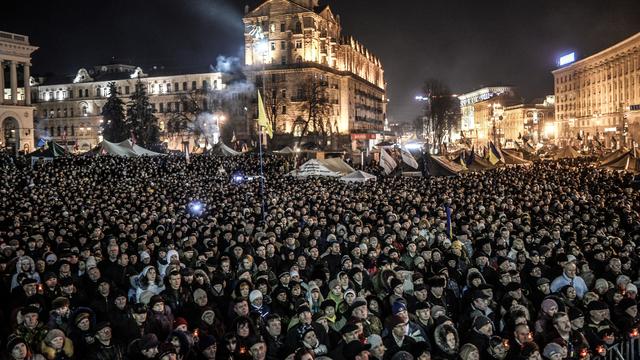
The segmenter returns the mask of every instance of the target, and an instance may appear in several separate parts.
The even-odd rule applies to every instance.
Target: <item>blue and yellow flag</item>
[[[265,133],[270,137],[268,138],[273,138],[273,130],[270,122],[268,121],[263,101],[259,89],[258,91],[258,126],[264,128]]]
[[[499,162],[502,161],[502,156],[500,152],[490,140],[489,145],[489,160],[492,165],[494,165]]]

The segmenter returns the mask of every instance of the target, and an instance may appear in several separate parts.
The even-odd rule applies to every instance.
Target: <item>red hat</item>
[[[186,319],[182,317],[178,317],[174,320],[173,325],[173,327],[174,329],[181,325],[184,325],[188,327],[188,323]]]

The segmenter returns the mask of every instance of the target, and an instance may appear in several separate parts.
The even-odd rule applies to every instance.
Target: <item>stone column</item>
[[[24,63],[24,85],[25,101],[25,105],[31,105],[30,81],[30,65],[27,61],[27,63]]]
[[[3,61],[4,60],[0,59],[0,104],[3,104],[4,102],[4,68]]]
[[[11,93],[11,103],[14,105],[18,104],[17,103],[17,66],[16,61],[12,60],[10,63],[10,71]]]

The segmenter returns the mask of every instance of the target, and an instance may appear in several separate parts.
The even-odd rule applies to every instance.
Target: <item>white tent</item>
[[[326,166],[320,160],[314,159],[310,159],[310,160],[301,165],[300,168],[289,173],[291,175],[297,177],[321,176],[330,177],[337,177],[342,174],[335,172],[331,170]]]
[[[209,152],[209,153],[213,155],[230,156],[237,156],[242,154],[242,153],[235,150],[226,145],[222,142],[220,140],[220,142],[214,145],[213,146]]]
[[[341,175],[348,175],[356,170],[349,165],[340,158],[329,158],[327,159],[323,159],[319,160],[322,164],[330,170],[337,173]]]
[[[282,149],[273,151],[273,153],[283,155],[290,155],[295,154],[295,152],[291,147],[287,146],[283,148]]]
[[[99,149],[98,154],[106,154],[120,156],[133,157],[144,156],[142,155],[150,156],[154,156],[165,155],[163,154],[154,152],[141,147],[137,145],[132,143],[130,139],[128,139],[118,143],[113,143],[103,140],[99,145]]]
[[[360,170],[358,170],[346,175],[341,177],[340,180],[347,182],[366,182],[370,180],[376,181],[376,176],[373,175]]]

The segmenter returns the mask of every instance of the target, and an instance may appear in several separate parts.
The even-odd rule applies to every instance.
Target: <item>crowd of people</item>
[[[353,185],[331,178],[295,178],[287,175],[293,164],[285,157],[266,156],[264,202],[258,180],[248,180],[260,170],[255,154],[236,157],[192,156],[189,162],[172,155],[152,158],[84,157],[63,158],[33,167],[0,158],[0,284],[3,358],[15,360],[110,359],[198,360],[203,359],[372,359],[387,360],[584,359],[602,357],[613,344],[638,336],[637,290],[640,265],[640,198],[628,174],[600,170],[587,163],[570,164],[552,161],[442,178],[379,177],[377,181]]]

